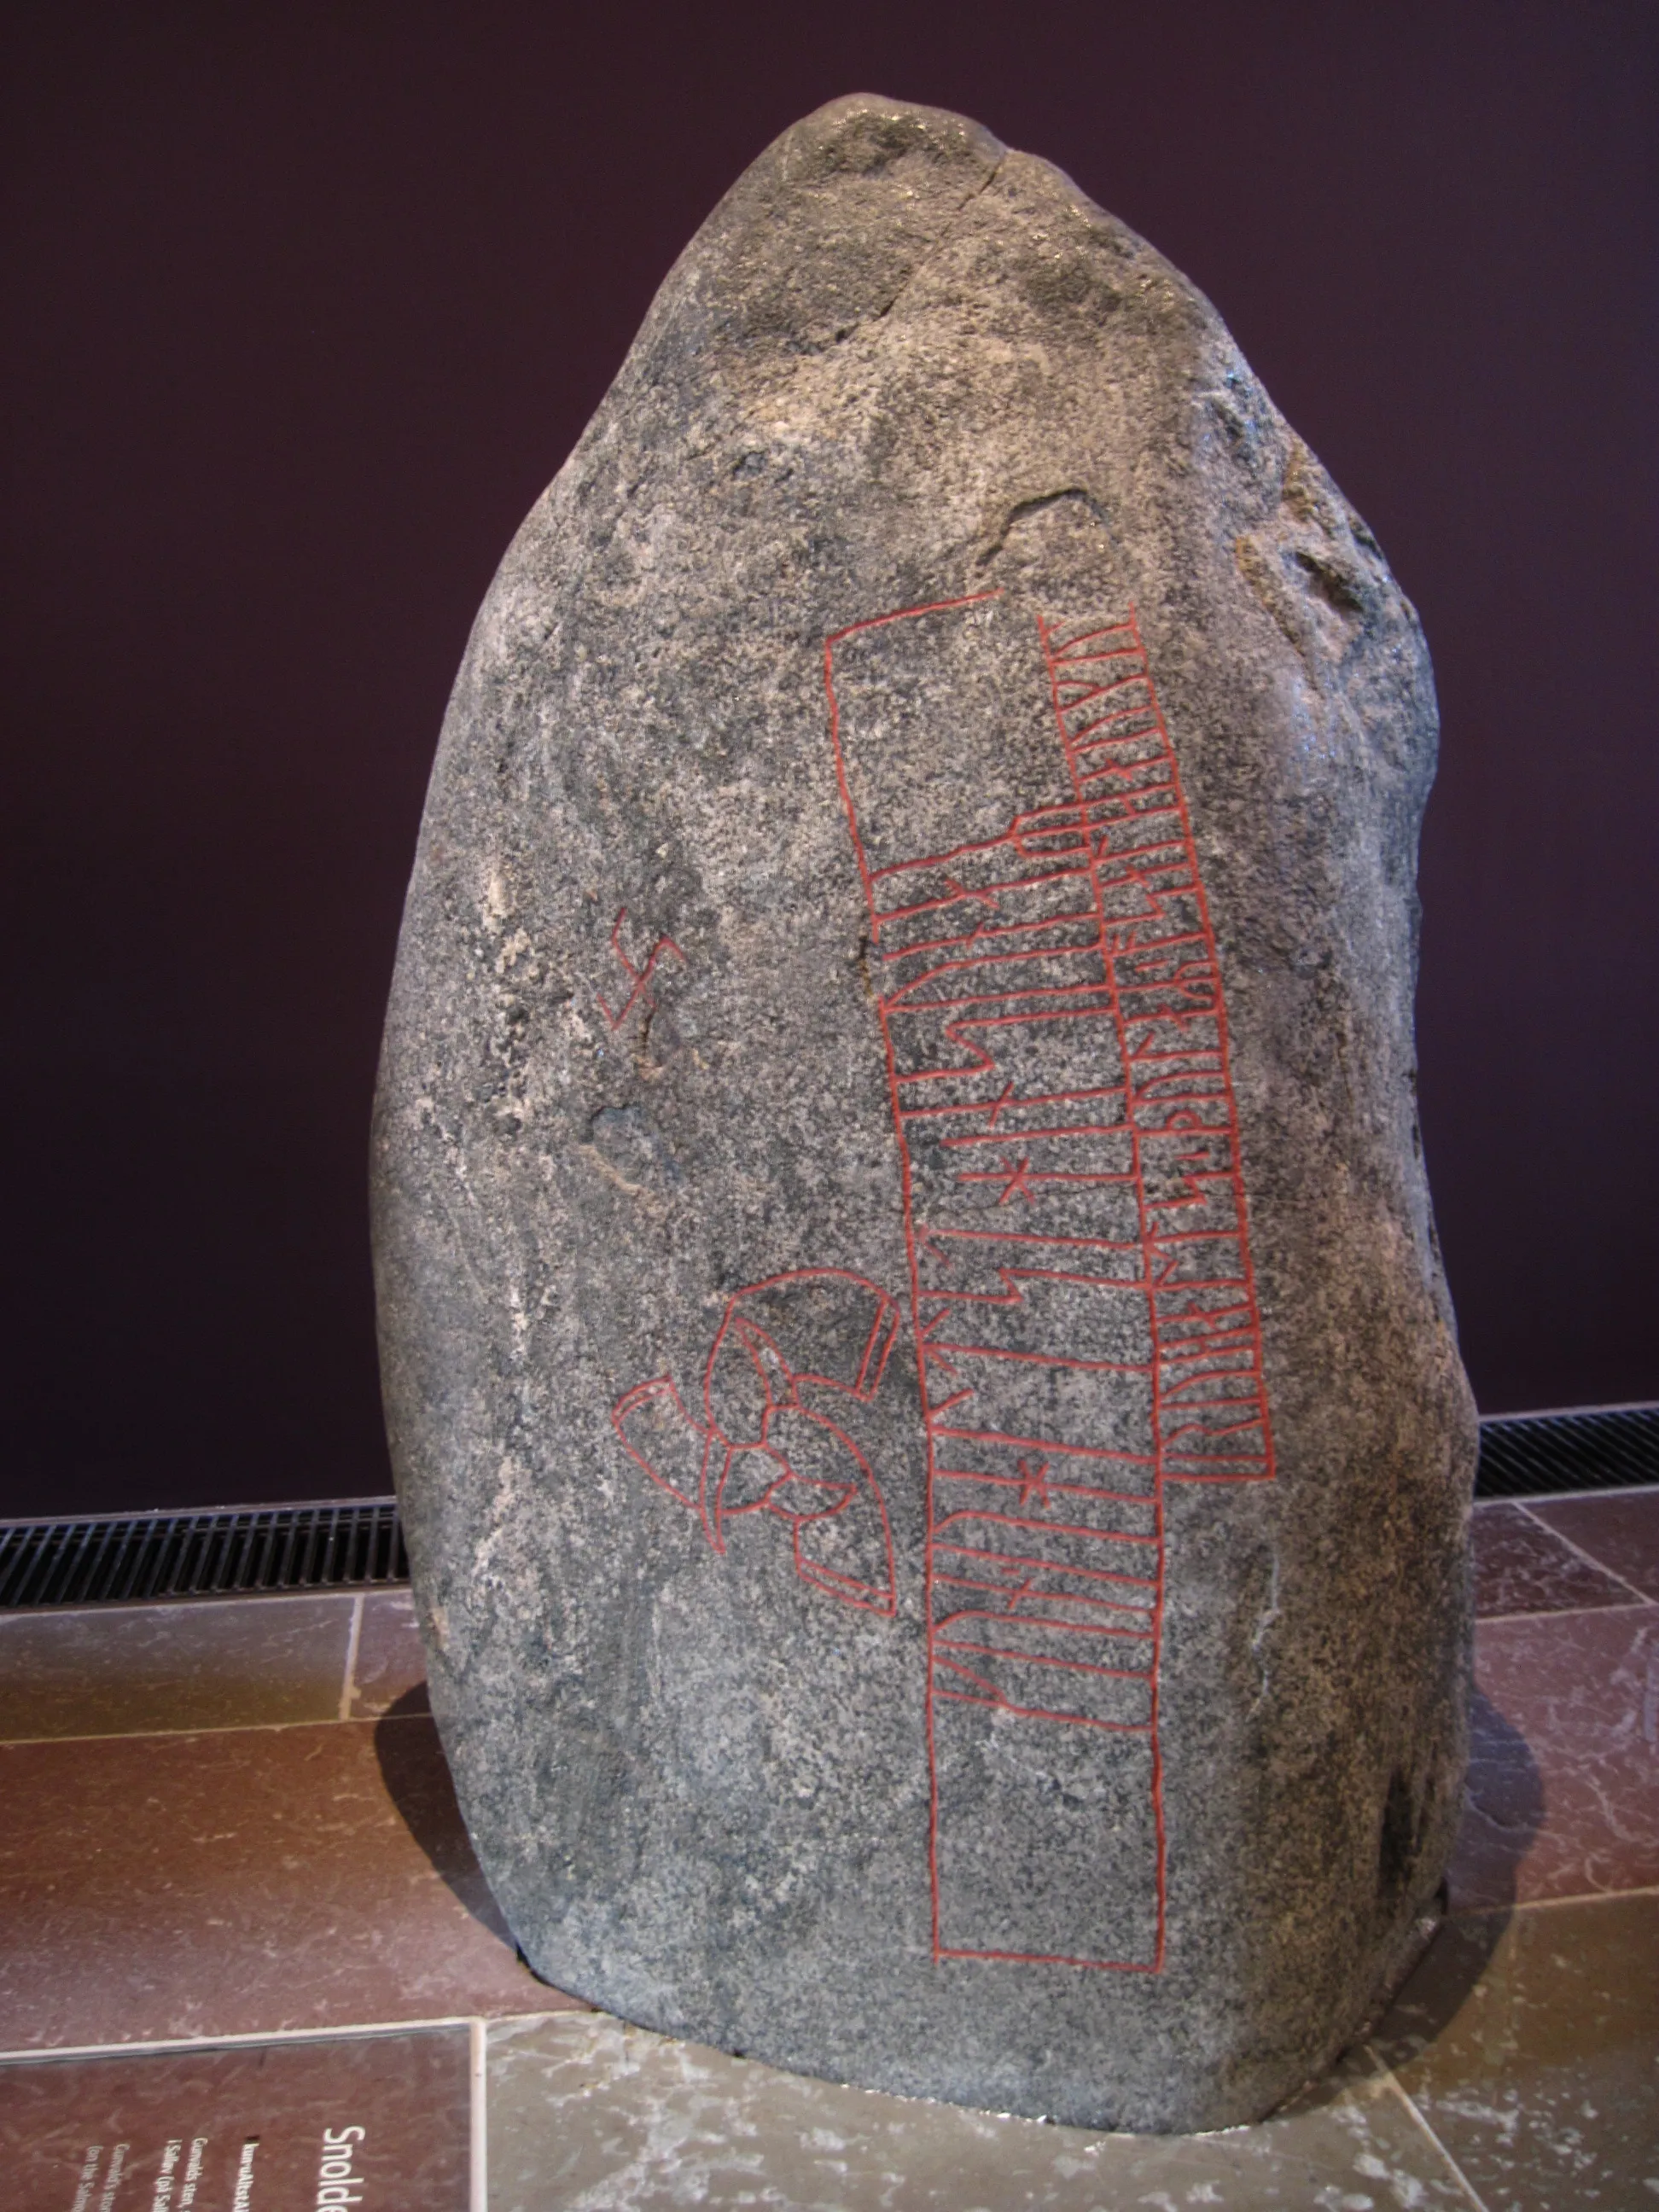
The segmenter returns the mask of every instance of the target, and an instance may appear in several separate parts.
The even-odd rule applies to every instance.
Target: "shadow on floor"
[[[1504,1935],[1516,1902],[1518,1872],[1544,1821],[1545,1801],[1542,1777],[1530,1747],[1522,1735],[1482,1692],[1475,1692],[1471,1710],[1471,1764],[1464,1832],[1454,1859],[1454,1893],[1459,1862],[1471,1860],[1478,1866],[1480,1904],[1465,1905],[1446,1918],[1367,2039],[1391,2068],[1405,2064],[1434,2043],[1462,2011]]]
[[[478,1866],[456,1800],[453,1782],[428,1705],[424,1684],[405,1692],[375,1724],[374,1738],[377,1762],[389,1796],[434,1871],[474,1918],[511,1947],[514,1942]]]
[[[1382,1994],[1366,2026],[1333,2067],[1280,2107],[1280,2116],[1322,2108],[1343,2096],[1367,2046],[1391,2068],[1405,2064],[1434,2043],[1455,2020],[1484,1974],[1510,1923],[1516,1900],[1518,1871],[1542,1825],[1545,1806],[1542,1777],[1527,1741],[1482,1692],[1475,1692],[1471,1706],[1471,1756],[1463,1829],[1454,1856],[1452,1881],[1455,1893],[1460,1866],[1478,1865],[1480,1904],[1448,1911],[1444,1884],[1432,1909],[1443,1917],[1397,1987]]]

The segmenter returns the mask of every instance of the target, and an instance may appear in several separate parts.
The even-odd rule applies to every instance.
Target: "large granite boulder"
[[[1465,1534],[1474,1433],[1431,1218],[1413,1103],[1414,854],[1437,741],[1427,650],[1371,535],[1275,410],[1202,296],[1053,168],[951,114],[856,96],[793,128],[737,183],[671,273],[599,415],[514,542],[477,621],[443,731],[402,934],[374,1135],[377,1256],[389,1421],[439,1723],[480,1861],[530,1962],[547,1979],[635,2021],[848,2081],[1101,2126],[1206,2128],[1261,2115],[1334,2057],[1420,1942],[1453,1836],[1465,1752]]]

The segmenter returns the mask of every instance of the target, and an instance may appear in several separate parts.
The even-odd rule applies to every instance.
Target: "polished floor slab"
[[[234,1728],[336,1719],[341,1715],[357,1598],[351,1593],[0,1613],[0,1741]]]
[[[412,1597],[407,1590],[366,1592],[363,1600],[346,1717],[356,1718],[375,1717],[394,1709],[402,1713],[428,1711],[424,1656],[416,1623]]]
[[[1630,1603],[1641,1598],[1641,1590],[1575,1547],[1563,1535],[1523,1506],[1507,1501],[1492,1501],[1477,1506],[1473,1522],[1475,1610],[1480,1619],[1540,1613],[1556,1613]]]
[[[1485,2212],[1629,2212],[1659,2202],[1659,1893],[1471,1917],[1447,1928],[1379,2031],[1375,2047],[1462,2173]]]
[[[1467,1812],[1451,1872],[1452,1905],[1461,1911],[1659,1886],[1659,1606],[1642,1605],[1556,1615],[1483,1621],[1477,1632],[1477,1684]]]
[[[474,1862],[430,1721],[412,1719],[0,1747],[0,2050],[199,2038],[544,2008],[558,2000],[521,1965]]]
[[[489,2212],[666,2212],[669,2207],[787,2207],[793,2212],[1118,2212],[1118,2208],[1197,2205],[1283,2209],[1387,2205],[1468,2209],[1468,2195],[1382,2068],[1363,2053],[1294,2108],[1259,2126],[1204,2136],[1157,2138],[1105,2135],[841,2087],[793,2075],[587,2014],[500,2023],[490,2030],[489,2050]]]
[[[1544,1525],[1574,1545],[1590,1559],[1615,1572],[1641,1595],[1659,1601],[1659,1489],[1618,1491],[1537,1501],[1531,1509]]]

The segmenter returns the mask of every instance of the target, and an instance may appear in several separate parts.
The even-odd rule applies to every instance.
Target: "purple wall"
[[[1658,1396],[1655,864],[1654,118],[1659,15],[1649,4],[1282,6],[842,7],[832,20],[776,4],[630,10],[539,4],[87,8],[11,9],[1,33],[3,283],[5,781],[0,943],[7,1276],[0,1513],[368,1492],[384,1489],[365,1240],[365,1124],[400,898],[447,688],[495,560],[601,396],[664,270],[719,194],[772,134],[828,96],[868,88],[960,108],[1064,167],[1207,289],[1278,401],[1375,527],[1426,623],[1442,684],[1445,750],[1424,850],[1423,1112],[1443,1240],[1475,1387],[1485,1410]]]

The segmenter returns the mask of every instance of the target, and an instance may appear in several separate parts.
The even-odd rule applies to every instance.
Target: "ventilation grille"
[[[395,1500],[379,1499],[0,1524],[0,1609],[381,1586],[407,1582],[409,1571]]]
[[[1482,1421],[1476,1495],[1484,1498],[1508,1498],[1659,1485],[1659,1405],[1639,1405],[1577,1411],[1489,1418]]]
[[[384,1586],[407,1583],[409,1569],[395,1499],[384,1499],[0,1523],[0,1609]],[[1476,1495],[1482,1498],[1510,1498],[1659,1485],[1659,1404],[1492,1418],[1482,1420]]]

